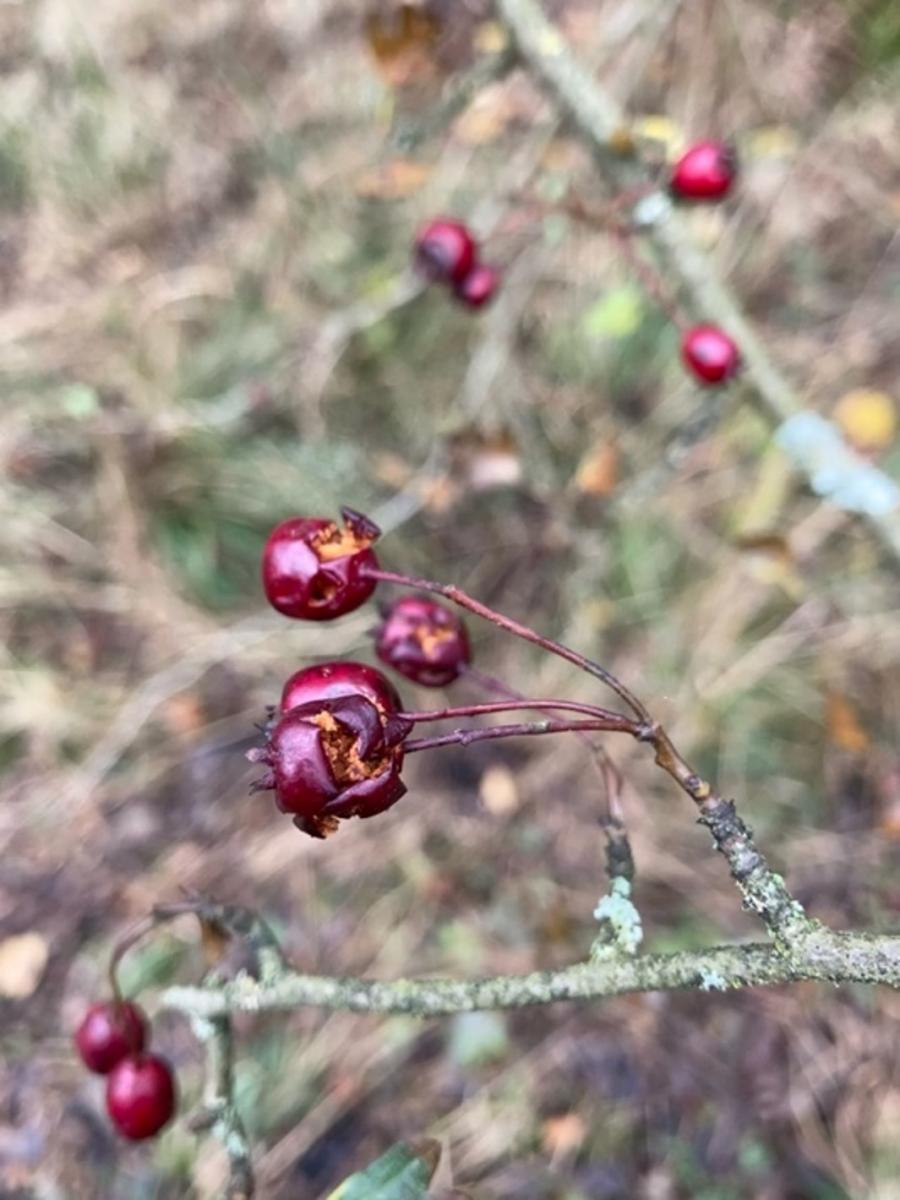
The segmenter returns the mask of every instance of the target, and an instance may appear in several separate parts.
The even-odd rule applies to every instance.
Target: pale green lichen
[[[593,914],[601,925],[601,931],[591,946],[590,959],[594,962],[606,960],[618,954],[635,955],[643,939],[642,921],[639,912],[631,899],[631,884],[625,877],[616,877],[612,882],[609,893],[601,898]]]
[[[728,980],[719,972],[714,969],[703,967],[700,972],[700,979],[699,984],[700,990],[706,991],[719,990],[723,991],[728,989],[730,985]]]

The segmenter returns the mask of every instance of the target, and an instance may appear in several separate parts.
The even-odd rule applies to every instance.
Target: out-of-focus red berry
[[[708,201],[722,199],[732,189],[737,173],[737,160],[734,148],[720,141],[708,140],[696,143],[689,147],[673,166],[670,181],[670,190],[678,199]]]
[[[155,1054],[142,1054],[125,1057],[113,1068],[107,1079],[106,1102],[107,1112],[118,1131],[129,1140],[141,1140],[154,1136],[172,1119],[176,1108],[176,1089],[173,1073],[165,1060]]]
[[[141,1009],[133,1003],[113,999],[92,1005],[87,1011],[75,1034],[75,1044],[82,1061],[93,1072],[106,1075],[126,1056],[139,1053],[143,1050],[147,1035],[147,1020]]]
[[[687,330],[682,339],[682,357],[690,372],[701,382],[707,385],[716,385],[727,381],[737,373],[741,365],[741,357],[737,345],[724,331],[713,325],[700,325]]]
[[[456,284],[463,280],[472,269],[476,258],[476,242],[467,226],[458,220],[441,218],[432,221],[422,228],[416,237],[414,249],[415,262],[424,275],[432,281]]]

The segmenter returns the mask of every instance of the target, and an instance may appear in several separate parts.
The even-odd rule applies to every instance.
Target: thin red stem
[[[574,197],[566,199],[560,206],[561,210],[576,220],[591,227],[611,234],[616,240],[619,250],[649,295],[677,328],[685,329],[687,322],[677,303],[668,293],[659,274],[635,249],[632,238],[635,232],[630,225],[610,219],[610,213],[621,207],[616,201],[606,209],[596,211],[589,208],[579,199]],[[657,190],[653,184],[643,194]]]
[[[596,744],[588,734],[582,732],[577,735],[588,751],[591,757],[591,761],[599,776],[604,796],[607,802],[607,814],[601,818],[604,823],[612,819],[610,797],[609,775],[606,766],[611,763],[604,749]],[[469,664],[464,664],[460,673],[486,692],[505,697],[510,700],[526,700],[524,696],[495,677],[480,671]]]
[[[652,718],[645,707],[622,682],[600,665],[577,652],[486,606],[454,585],[445,585],[432,581],[408,576],[374,567],[365,567],[362,572],[370,578],[440,595],[512,634],[562,658],[603,682],[629,706],[641,722],[652,725]]]
[[[633,246],[631,229],[616,227],[611,230],[620,252],[639,280],[647,293],[678,330],[686,328],[687,322],[676,302],[669,296],[659,275],[652,266],[643,259]]]
[[[452,745],[467,746],[476,742],[523,736],[537,736],[547,734],[596,731],[625,732],[640,737],[640,726],[628,718],[610,713],[610,719],[597,719],[581,721],[559,721],[547,720],[535,723],[521,723],[471,729],[459,729],[447,734],[408,741],[404,745],[404,752],[411,753]]]
[[[155,906],[149,915],[141,919],[121,936],[113,948],[110,958],[108,970],[111,987],[115,1000],[121,1004],[123,998],[118,979],[118,968],[122,958],[139,941],[159,925],[174,919],[179,916],[197,911],[198,904],[195,900]]]
[[[417,724],[422,723],[468,716],[475,716],[514,711],[532,710],[569,711],[576,712],[598,719],[630,720],[623,715],[600,707],[565,700],[537,700],[521,699],[469,705],[436,710],[417,712],[402,712],[397,715]]]

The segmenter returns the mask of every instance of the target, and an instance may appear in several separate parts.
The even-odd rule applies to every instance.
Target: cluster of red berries
[[[498,288],[500,277],[497,269],[479,261],[477,242],[469,229],[463,222],[445,218],[433,220],[421,229],[415,240],[414,257],[417,267],[429,280],[449,286],[458,300],[468,307],[474,309],[480,308],[490,301]]]
[[[421,229],[415,240],[414,257],[418,267],[428,279],[448,285],[460,301],[472,308],[479,308],[493,297],[499,283],[499,274],[495,269],[480,262],[475,238],[463,222],[439,217]],[[707,202],[721,200],[732,191],[737,175],[737,159],[733,147],[721,141],[704,140],[691,145],[673,165],[669,179],[669,193],[678,200],[688,202]],[[682,359],[691,374],[704,385],[712,386],[727,383],[741,368],[741,355],[735,341],[717,325],[705,324],[688,328],[682,335],[681,348]],[[323,616],[332,616],[323,605]]]
[[[130,1140],[141,1140],[154,1136],[172,1119],[176,1108],[176,1088],[172,1070],[162,1057],[144,1051],[149,1038],[149,1024],[142,1009],[130,1002],[113,999],[90,1006],[75,1035],[75,1044],[82,1061],[91,1072],[106,1076],[106,1108],[111,1121],[120,1133]]]
[[[296,826],[313,837],[324,837],[335,830],[339,819],[374,816],[395,804],[407,791],[401,779],[405,741],[412,728],[396,689],[379,670],[360,662],[333,662],[301,669],[287,680],[263,746],[250,751],[248,757],[268,768],[254,788],[274,791],[277,808],[293,815]],[[369,598],[377,585],[378,562],[372,547],[380,532],[369,519],[350,509],[342,509],[343,525],[325,518],[293,518],[278,525],[268,537],[262,556],[262,582],[268,601],[280,612],[292,618],[321,621],[352,612]],[[407,594],[384,609],[374,637],[378,658],[407,678],[424,686],[443,686],[455,680],[470,658],[466,628],[453,612],[429,598]]]
[[[680,201],[697,202],[722,200],[732,190],[737,174],[737,159],[734,149],[726,143],[712,140],[693,143],[675,163],[670,174],[669,189],[672,196]],[[714,386],[728,381],[738,373],[741,365],[740,352],[734,340],[716,325],[704,324],[687,329],[682,336],[681,351],[684,363],[693,376],[701,383]]]

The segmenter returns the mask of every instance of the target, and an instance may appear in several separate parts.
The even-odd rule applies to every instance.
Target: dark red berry
[[[377,669],[364,663],[349,661],[342,661],[315,665],[300,670],[289,678],[283,687],[280,710],[283,714],[294,708],[312,701],[330,699],[342,696],[360,695],[370,701],[384,714],[398,712],[402,706],[401,699],[391,682]]]
[[[409,679],[426,686],[446,686],[457,678],[462,668],[470,659],[470,647],[466,630],[461,620],[452,610],[429,598],[411,595],[398,598],[387,610],[375,635],[375,648],[380,659]]]
[[[713,385],[727,381],[735,375],[741,366],[740,352],[734,341],[718,327],[711,325],[700,325],[687,330],[683,335],[681,348],[683,360],[693,375],[704,384]]]
[[[165,1060],[155,1054],[141,1054],[127,1057],[121,1060],[108,1076],[106,1094],[107,1112],[118,1131],[129,1140],[140,1140],[151,1137],[160,1131],[173,1117],[176,1107],[176,1089],[172,1071]]]
[[[107,1074],[126,1056],[140,1053],[144,1047],[147,1035],[147,1023],[145,1015],[139,1007],[129,1002],[111,1000],[93,1005],[89,1008],[75,1034],[75,1043],[80,1057],[89,1070],[99,1074]]]
[[[689,148],[673,166],[670,181],[670,190],[678,198],[690,200],[715,200],[724,197],[732,188],[737,174],[737,159],[734,149],[725,143],[710,140],[696,143]]]
[[[269,536],[263,552],[262,577],[265,594],[274,608],[288,617],[311,620],[329,620],[354,610],[370,597],[377,583],[365,575],[365,569],[379,565],[371,546],[380,534],[378,528],[362,515],[345,508],[342,512],[344,527],[326,518],[293,518],[277,526]]]
[[[455,285],[454,292],[458,299],[468,307],[476,309],[481,307],[490,301],[496,293],[500,280],[499,272],[492,267],[482,264],[476,264],[461,281]]]
[[[415,241],[415,261],[420,270],[433,282],[460,283],[475,264],[476,252],[475,240],[466,225],[456,220],[442,218],[430,222],[418,234]]]
[[[269,769],[256,788],[274,788],[276,804],[281,811],[295,814],[295,825],[312,836],[325,837],[336,829],[338,820],[354,816],[369,817],[387,809],[406,793],[400,775],[403,759],[403,744],[412,724],[394,711],[383,711],[364,695],[358,693],[314,700],[294,707],[281,718],[267,735],[265,747],[248,752],[249,759],[266,764]]]

